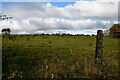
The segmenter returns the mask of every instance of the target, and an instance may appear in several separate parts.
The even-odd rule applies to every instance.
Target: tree
[[[115,37],[114,36],[113,32],[115,28],[120,26],[120,24],[114,24],[109,30],[109,34],[111,37]]]
[[[10,32],[10,28],[4,28],[6,29],[2,29],[2,34],[10,34],[11,30]]]

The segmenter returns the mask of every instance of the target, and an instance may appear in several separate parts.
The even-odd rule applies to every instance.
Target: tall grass
[[[33,78],[31,79],[38,78],[56,78],[54,79],[63,78],[75,78],[100,79],[110,79],[108,80],[118,79],[118,57],[117,59],[118,53],[118,43],[117,39],[108,37],[104,37],[104,42],[103,40],[104,46],[104,51],[103,55],[104,59],[103,61],[103,65],[99,66],[94,64],[95,48],[96,44],[96,37],[94,36],[73,36],[67,35],[69,36],[53,35],[13,35],[5,36],[2,38],[3,50],[3,75],[2,73],[3,79],[20,79]]]

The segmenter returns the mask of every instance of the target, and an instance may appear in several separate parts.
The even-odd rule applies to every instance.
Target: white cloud
[[[71,12],[72,17],[75,18],[80,18],[78,19],[85,18],[85,19],[88,18],[101,19],[102,20],[107,19],[111,20],[109,19],[116,19],[117,18],[117,14],[118,8],[117,3],[110,2],[112,3],[108,2],[101,2],[91,1],[93,2],[85,1],[79,1],[75,3],[74,6],[66,6],[65,10],[67,10],[70,14]]]
[[[102,2],[119,2],[120,0],[97,0],[95,1]]]
[[[117,19],[118,7],[118,3],[112,2],[101,2],[91,1],[93,2],[87,1],[78,1],[73,5],[68,5],[65,7],[60,7],[52,6],[52,4],[48,3],[45,5],[41,3],[27,3],[20,6],[16,5],[11,5],[7,7],[6,6],[6,10],[4,10],[5,14],[6,14],[13,17],[14,18],[20,18],[20,19],[36,17],[39,18],[37,17],[41,18],[43,17],[56,18],[62,18],[60,17],[67,18],[83,19],[87,19],[92,18],[102,20],[106,19],[106,20],[110,19],[108,20],[113,20]]]
[[[17,21],[13,20],[12,22],[8,21],[2,21],[0,24],[1,25],[0,30],[1,30],[6,27],[10,27],[12,29],[10,30],[17,31],[37,31],[42,30],[42,31],[54,29],[67,30],[74,30],[83,29],[87,29],[102,28],[104,24],[105,23],[99,22],[94,22],[88,19],[86,20],[75,20],[63,19],[49,18],[45,19],[39,18],[28,18],[30,19],[26,19],[21,21]]]
[[[84,31],[85,29],[89,30],[90,33],[95,33],[94,30],[101,29],[102,29],[106,22],[107,21],[109,21],[107,28],[108,28],[112,25],[117,21],[118,5],[118,3],[114,2],[98,2],[101,0],[96,0],[98,1],[91,1],[93,2],[87,1],[78,1],[73,5],[68,5],[64,7],[58,7],[51,5],[53,4],[47,3],[46,5],[42,3],[25,3],[21,5],[8,5],[4,7],[7,8],[3,10],[6,15],[11,16],[12,16],[14,20],[12,22],[8,21],[6,21],[0,22],[1,28],[0,26],[0,30],[1,30],[6,27],[10,27],[12,31],[13,31],[16,33],[33,33],[52,32],[56,32],[52,30],[67,30],[68,32],[75,33],[75,30],[82,30]],[[14,19],[21,19],[21,21],[18,21]],[[90,20],[91,18],[95,20],[95,21]],[[86,30],[85,32],[87,33]]]

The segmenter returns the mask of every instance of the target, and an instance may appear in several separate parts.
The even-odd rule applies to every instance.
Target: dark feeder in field
[[[97,32],[96,41],[96,45],[95,58],[95,64],[97,64],[97,63],[102,65],[103,57],[102,55],[103,51],[103,34],[102,30],[98,30]]]

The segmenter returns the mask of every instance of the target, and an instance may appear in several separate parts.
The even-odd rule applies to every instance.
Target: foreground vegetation
[[[56,78],[54,79],[61,78],[76,78],[95,79],[100,79],[117,80],[118,78],[118,39],[108,37],[104,37],[104,42],[103,40],[104,45],[103,58],[104,58],[103,63],[103,65],[95,65],[94,62],[95,51],[96,41],[96,36],[84,36],[60,35],[8,35],[10,36],[3,35],[2,41],[3,47],[2,45],[3,51],[3,75],[2,73],[3,79],[16,79],[14,80],[21,79],[30,79],[49,78]]]

